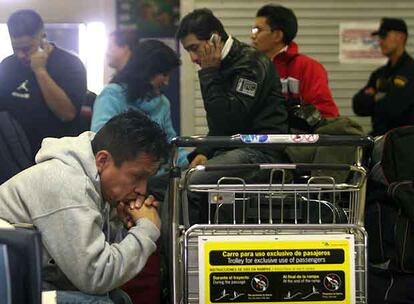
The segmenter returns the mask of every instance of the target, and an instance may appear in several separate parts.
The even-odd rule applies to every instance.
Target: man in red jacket
[[[298,53],[298,45],[292,40],[295,38],[298,28],[297,19],[292,10],[278,5],[266,5],[258,10],[251,36],[253,46],[262,51],[272,60],[279,74],[282,84],[282,91],[289,102],[312,104],[317,108],[323,117],[337,117],[339,113],[337,106],[332,96],[328,83],[327,73],[323,66],[317,61],[305,55]]]

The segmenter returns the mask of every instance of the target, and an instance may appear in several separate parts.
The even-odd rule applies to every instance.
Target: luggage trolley
[[[173,303],[349,303],[367,303],[367,238],[363,225],[366,183],[366,172],[362,165],[364,147],[373,145],[370,137],[315,135],[300,135],[240,135],[229,137],[178,137],[173,142],[176,147],[190,147],[208,145],[216,147],[301,145],[320,146],[355,146],[355,164],[255,164],[212,166],[199,166],[189,170],[182,178],[179,168],[172,166],[170,182],[170,221],[171,287]],[[269,170],[266,182],[250,183],[239,178],[222,176],[215,184],[192,185],[188,182],[195,171],[216,170],[228,172],[242,169]],[[189,226],[188,205],[186,199],[188,191],[203,193],[208,197],[208,223]],[[338,183],[332,176],[310,176],[299,179],[289,179],[298,168],[303,172],[322,170],[346,170],[350,172],[347,181]],[[233,216],[221,224],[221,210],[225,210]]]

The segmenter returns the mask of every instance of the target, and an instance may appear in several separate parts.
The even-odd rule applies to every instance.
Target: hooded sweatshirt
[[[149,219],[139,219],[118,244],[107,243],[103,229],[106,220],[105,203],[101,194],[100,181],[91,144],[94,133],[86,132],[77,137],[66,137],[59,139],[47,138],[42,142],[42,147],[36,157],[36,165],[23,171],[0,186],[0,217],[12,223],[30,223],[35,225],[41,233],[43,245],[43,277],[44,285],[54,289],[77,289],[90,294],[102,294],[118,287],[136,275],[144,266],[148,257],[156,248],[155,242],[159,236],[159,229]]]

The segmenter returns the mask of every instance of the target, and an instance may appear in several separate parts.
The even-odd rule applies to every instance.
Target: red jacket
[[[298,53],[298,44],[291,42],[286,51],[279,54],[272,60],[279,74],[282,83],[283,93],[286,98],[300,99],[306,103],[312,104],[319,110],[323,117],[334,117],[339,116],[339,112],[328,85],[328,80],[327,73],[323,66],[317,61],[305,55]]]

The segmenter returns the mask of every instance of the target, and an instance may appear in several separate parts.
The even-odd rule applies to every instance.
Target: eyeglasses
[[[254,27],[251,29],[251,33],[254,35],[257,35],[258,33],[267,31],[272,32],[277,29],[271,30],[273,29],[263,29],[258,27]]]

